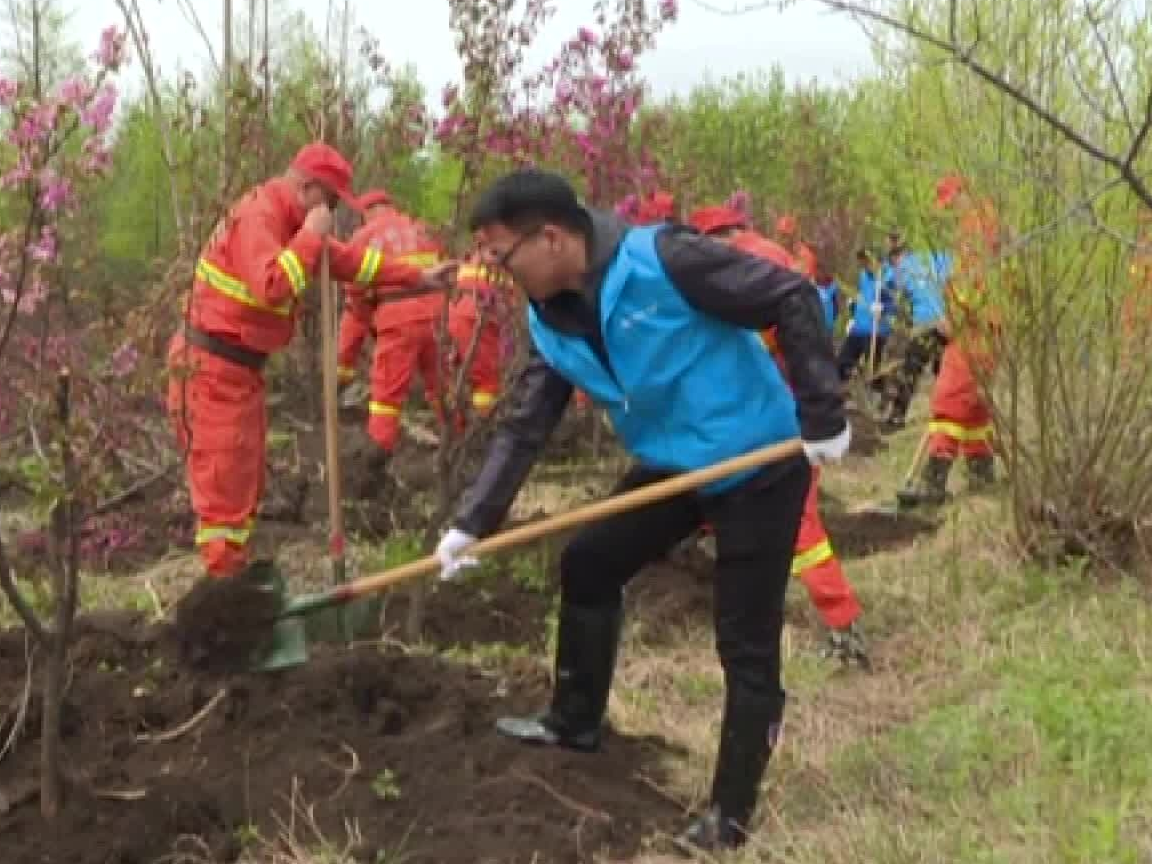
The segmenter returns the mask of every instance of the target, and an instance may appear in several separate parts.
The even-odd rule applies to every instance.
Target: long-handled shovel
[[[640,507],[739,473],[803,453],[799,439],[791,439],[699,470],[690,472],[562,514],[512,529],[479,541],[466,551],[470,556],[488,555],[530,542],[558,532]],[[271,656],[277,658],[274,667],[267,664],[261,668],[281,668],[305,662],[309,656],[304,628],[284,627],[287,621],[339,606],[415,578],[435,574],[441,567],[439,560],[433,555],[405,565],[338,585],[330,590],[301,596],[287,602],[272,621],[264,624],[273,626]]]

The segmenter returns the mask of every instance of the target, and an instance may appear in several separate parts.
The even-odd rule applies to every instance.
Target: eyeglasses
[[[543,229],[544,225],[537,225],[519,237],[496,261],[496,266],[503,270],[508,270],[512,259],[522,246],[524,244],[531,239],[540,234]]]

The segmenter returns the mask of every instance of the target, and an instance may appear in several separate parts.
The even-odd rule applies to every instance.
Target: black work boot
[[[740,847],[747,839],[749,825],[758,798],[760,783],[778,738],[783,711],[783,694],[773,698],[767,698],[738,687],[729,689],[726,700],[709,808],[692,822],[678,840],[682,848],[713,852]]]
[[[858,620],[844,628],[829,630],[828,641],[822,652],[823,656],[839,660],[844,665],[856,664],[866,671],[871,671],[871,663],[861,627]]]
[[[985,491],[990,487],[994,485],[996,481],[994,456],[990,455],[974,456],[966,458],[966,464],[969,490],[976,492]]]
[[[947,500],[947,483],[953,460],[949,458],[930,456],[925,465],[919,487],[911,487],[897,492],[897,499],[901,505],[911,507],[922,505],[941,505]]]
[[[594,608],[562,604],[559,612],[554,689],[551,705],[545,714],[524,718],[511,717],[498,719],[496,726],[500,733],[528,744],[555,745],[586,752],[596,751],[600,745],[603,719],[606,712],[621,630],[622,612],[620,607]]]

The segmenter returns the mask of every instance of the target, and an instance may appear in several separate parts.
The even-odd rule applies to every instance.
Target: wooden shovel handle
[[[330,556],[336,562],[343,558],[344,530],[341,504],[342,496],[339,451],[338,378],[336,329],[338,325],[335,297],[332,285],[328,244],[326,240],[321,250],[320,269],[321,307],[321,364],[323,379],[324,432],[325,442],[325,475],[327,483],[330,536]],[[343,566],[337,565],[338,577]]]
[[[800,439],[793,438],[714,465],[683,474],[561,514],[509,530],[479,541],[466,549],[464,554],[472,556],[490,554],[524,544],[552,534],[655,502],[752,468],[756,468],[804,453]],[[412,578],[433,574],[440,569],[440,561],[433,555],[399,567],[357,579],[345,585],[344,598],[348,599],[379,591]]]

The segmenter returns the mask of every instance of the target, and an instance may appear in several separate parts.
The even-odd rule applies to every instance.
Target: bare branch
[[[1101,52],[1125,122],[1131,135],[1134,137],[1138,134],[1120,80],[1113,55],[1108,43],[1100,29],[1100,20],[1094,13],[1090,6],[1086,5],[1085,14]]]
[[[1034,96],[977,60],[972,53],[975,45],[964,48],[956,40],[943,38],[904,20],[850,0],[814,0],[827,8],[844,13],[858,15],[878,22],[949,54],[980,78],[1022,105],[1080,149],[1098,161],[1117,170],[1133,193],[1148,206],[1152,208],[1152,190],[1133,167],[1152,127],[1152,93],[1149,94],[1146,121],[1123,157],[1108,152],[1043,105]]]
[[[1124,158],[1124,165],[1126,170],[1130,170],[1139,156],[1152,130],[1152,87],[1150,87],[1145,106],[1145,114],[1140,127],[1137,131]],[[1152,203],[1145,198],[1145,203],[1152,207]]]
[[[24,597],[15,581],[6,553],[2,538],[0,538],[0,587],[7,599],[23,622],[27,631],[39,645],[47,645],[51,638],[51,634],[43,624]]]

